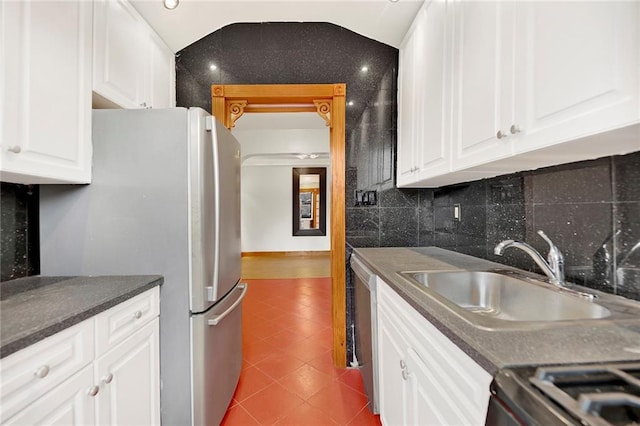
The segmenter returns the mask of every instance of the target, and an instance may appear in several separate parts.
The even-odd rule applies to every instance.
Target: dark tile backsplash
[[[0,183],[0,267],[0,281],[4,281],[39,274],[39,239],[38,232],[39,228],[38,219],[38,187],[34,185],[21,185],[6,183]]]

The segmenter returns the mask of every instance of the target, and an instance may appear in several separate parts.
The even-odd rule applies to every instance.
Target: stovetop
[[[583,365],[516,368],[501,370],[496,377],[492,386],[492,393],[515,412],[524,424],[548,424],[606,426],[640,426],[640,362],[628,363],[597,364]]]

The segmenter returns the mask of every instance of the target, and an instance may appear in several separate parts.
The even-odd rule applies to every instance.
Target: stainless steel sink
[[[571,294],[567,294],[548,284],[541,282],[537,284],[510,274],[482,271],[426,272],[402,272],[401,275],[437,299],[445,299],[459,313],[473,323],[480,326],[495,327],[508,322],[547,322],[584,320],[608,318],[611,314],[610,310],[598,303],[582,299]]]

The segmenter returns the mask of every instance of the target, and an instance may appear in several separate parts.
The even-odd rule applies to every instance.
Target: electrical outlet
[[[461,221],[461,208],[460,204],[454,204],[453,209],[453,220],[457,222]]]

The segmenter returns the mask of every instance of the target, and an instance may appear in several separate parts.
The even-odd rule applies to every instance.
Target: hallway
[[[246,279],[250,287],[243,305],[243,368],[233,401],[223,421],[222,425],[380,425],[379,418],[369,412],[360,374],[357,370],[334,368],[331,356],[331,278],[321,277]],[[278,259],[271,264],[278,266],[273,269],[293,270],[285,264],[301,266],[306,260],[298,258]],[[243,277],[247,266],[253,259],[243,257]],[[299,275],[315,275],[308,269],[300,268]],[[265,271],[263,276],[271,276],[278,273]],[[317,265],[319,260],[313,259],[313,263]],[[280,275],[291,275],[283,271]],[[263,264],[268,262],[260,259]]]

